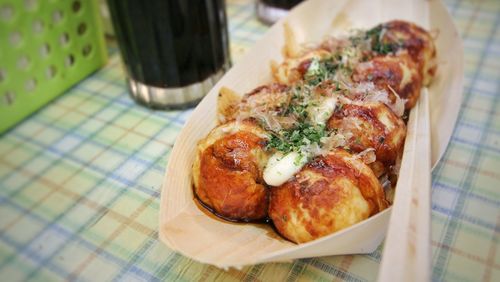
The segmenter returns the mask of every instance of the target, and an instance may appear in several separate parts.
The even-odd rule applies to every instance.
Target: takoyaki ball
[[[238,115],[240,119],[251,118],[255,119],[260,122],[267,129],[277,131],[283,127],[293,126],[295,124],[295,120],[293,120],[283,114],[291,100],[292,95],[289,86],[277,83],[273,83],[267,85],[261,86],[244,95],[239,106]]]
[[[385,104],[398,116],[403,116],[405,111],[405,100],[401,99],[399,95],[395,91],[389,90],[384,89],[377,86],[372,82],[368,81],[363,81],[354,83],[348,88],[344,91],[340,92],[345,97],[351,100],[357,101],[374,102],[381,102]]]
[[[404,121],[390,110],[388,106],[380,102],[366,102],[354,101],[351,103],[342,105],[341,107],[337,107],[327,122],[327,127],[331,130],[337,130],[337,132],[347,137],[347,145],[352,152],[358,153],[370,148],[375,149],[376,160],[381,162],[386,165],[390,165],[394,163],[400,151],[403,147],[406,134],[406,127]]]
[[[267,140],[267,133],[251,121],[233,121],[217,127],[211,131],[209,135],[198,143],[197,153],[193,167],[193,173],[194,191],[201,202],[210,208],[218,215],[231,220],[242,221],[248,221],[260,219],[266,217],[268,205],[268,189],[264,183],[262,173],[268,159],[268,154],[264,151]]]
[[[330,57],[330,53],[323,49],[314,49],[308,51],[297,57],[292,58],[288,58],[282,63],[278,65],[272,65],[272,71],[275,81],[282,84],[291,85],[303,79],[304,76],[308,70],[310,65],[313,60],[320,60],[325,58]]]
[[[290,87],[286,85],[277,83],[272,83],[270,84],[264,85],[256,88],[250,92],[244,95],[241,101],[239,108],[240,112],[252,112],[252,110],[257,109],[261,111],[269,111],[276,112],[281,111],[283,106],[287,104],[291,97],[289,90],[290,90]]]
[[[380,36],[381,34],[380,42],[383,47],[388,45],[395,49],[402,50],[407,50],[412,59],[418,66],[419,72],[423,79],[423,85],[427,86],[435,75],[437,66],[436,57],[436,48],[431,34],[422,28],[412,23],[400,20],[394,20],[382,24],[375,28],[381,28]]]
[[[296,243],[304,243],[330,234],[353,225],[386,208],[387,204],[382,186],[369,167],[357,158],[341,149],[335,149],[328,154],[315,158],[305,166],[291,179],[279,187],[271,187],[269,211],[269,215],[279,233],[286,238]]]
[[[352,78],[354,82],[373,82],[377,88],[383,89],[389,92],[394,92],[398,94],[401,99],[405,99],[405,108],[410,109],[415,105],[419,98],[422,85],[422,80],[415,64],[406,52],[393,56],[380,56],[366,62],[358,64],[353,73]]]

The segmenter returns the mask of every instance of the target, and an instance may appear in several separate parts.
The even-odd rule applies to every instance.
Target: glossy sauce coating
[[[307,242],[343,229],[363,220],[387,207],[383,190],[373,172],[362,162],[343,150],[335,150],[326,156],[316,158],[308,164],[293,178],[281,186],[271,188],[269,215],[273,221],[278,232],[287,239],[297,243]]]
[[[336,129],[340,132],[352,133],[352,135],[348,140],[348,146],[352,152],[358,153],[369,148],[375,149],[376,159],[386,165],[393,164],[403,147],[406,134],[406,127],[402,119],[395,115],[385,104],[378,102],[372,102],[368,103],[355,103],[343,105],[341,109],[335,111],[328,121],[328,127],[331,129]]]
[[[267,160],[267,155],[264,151],[266,140],[243,127],[243,131],[236,129],[234,133],[230,132],[221,136],[217,136],[213,142],[200,151],[193,167],[194,189],[197,196],[204,204],[209,207],[219,215],[225,218],[237,221],[249,221],[261,219],[267,217],[268,195],[268,189],[262,179],[262,170]],[[235,125],[229,124],[228,129]],[[252,128],[252,125],[246,126]]]
[[[400,49],[407,50],[412,60],[417,64],[419,73],[423,80],[423,85],[425,86],[429,84],[435,75],[437,69],[436,54],[436,49],[431,34],[422,28],[412,23],[400,20],[394,20],[381,25],[385,30],[382,41],[384,43],[401,45]]]
[[[378,89],[383,89],[389,93],[394,92],[398,94],[402,99],[406,99],[405,106],[406,110],[412,108],[416,103],[420,95],[420,91],[422,86],[422,80],[416,65],[407,54],[403,53],[396,56],[379,56],[367,62],[359,64],[355,69],[352,77],[354,82],[373,82]]]

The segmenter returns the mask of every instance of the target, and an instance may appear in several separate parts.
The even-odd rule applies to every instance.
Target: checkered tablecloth
[[[35,280],[47,281],[58,280],[224,280],[374,280],[377,274],[383,246],[371,254],[302,259],[289,263],[263,264],[225,271],[198,263],[171,251],[158,240],[159,197],[165,166],[176,137],[192,111],[155,111],[136,105],[128,96],[119,59],[116,52],[105,67],[80,83],[65,94],[0,137],[0,281]],[[466,68],[464,98],[458,122],[446,153],[432,176],[432,256],[433,280],[500,281],[500,72],[500,1],[475,1],[445,0],[464,39]],[[252,1],[228,1],[232,53],[235,61],[268,29],[255,19]]]

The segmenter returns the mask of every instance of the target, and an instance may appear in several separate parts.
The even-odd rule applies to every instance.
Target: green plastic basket
[[[62,93],[67,89],[103,65],[107,57],[99,14],[98,3],[94,0],[0,0],[0,134]]]

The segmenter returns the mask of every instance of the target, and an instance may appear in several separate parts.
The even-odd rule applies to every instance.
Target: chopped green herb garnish
[[[372,49],[373,51],[383,55],[387,55],[388,54],[393,53],[399,49],[399,47],[395,44],[387,43],[383,43],[379,41],[381,40],[377,40],[375,44],[372,45]]]
[[[318,125],[314,126],[307,123],[299,123],[296,127],[286,130],[282,130],[276,134],[276,133],[271,134],[270,139],[267,144],[266,149],[275,149],[284,153],[288,153],[293,151],[300,152],[302,147],[307,146],[314,143],[319,144],[322,137],[326,137],[328,133],[326,129],[325,125]]]
[[[307,84],[313,86],[317,85],[326,80],[331,80],[337,71],[341,69],[346,69],[341,62],[341,57],[336,57],[339,55],[335,55],[335,56],[319,60],[319,59],[315,58],[312,60],[310,65],[307,71],[304,76],[304,79]]]
[[[386,55],[398,51],[402,47],[403,43],[402,41],[396,42],[384,42],[383,37],[384,28],[382,24],[376,27],[369,30],[365,32],[360,32],[355,35],[350,37],[350,41],[356,46],[360,45],[364,42],[368,44],[372,51],[382,55]]]

